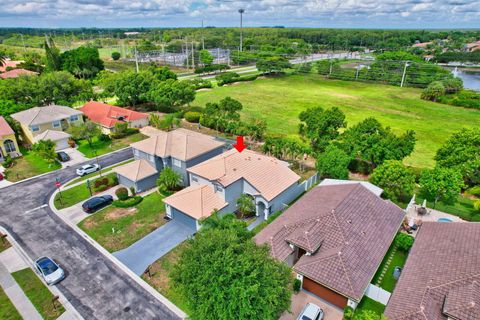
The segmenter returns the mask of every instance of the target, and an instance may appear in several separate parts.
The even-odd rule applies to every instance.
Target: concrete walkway
[[[145,271],[148,266],[176,247],[179,244],[195,233],[194,229],[184,224],[177,220],[171,220],[165,224],[125,249],[113,253],[113,255],[126,265],[130,269],[138,275],[140,275]]]
[[[264,221],[265,221],[264,217],[262,216],[258,216],[260,217],[256,217],[255,221],[251,223],[251,224],[247,226],[247,230],[252,231],[253,229]]]
[[[0,285],[13,304],[20,314],[24,319],[35,320],[39,320],[43,319],[42,317],[17,283],[3,262],[4,261],[0,261]],[[15,250],[11,248],[10,249]]]

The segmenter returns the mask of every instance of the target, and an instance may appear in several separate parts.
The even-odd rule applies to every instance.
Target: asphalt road
[[[88,242],[62,221],[48,206],[49,198],[55,190],[55,177],[64,183],[74,178],[77,165],[4,188],[0,190],[0,225],[8,230],[33,260],[41,256],[46,255],[56,259],[66,270],[67,278],[57,285],[60,290],[85,319],[179,319],[176,315],[144,289]],[[104,156],[99,158],[99,163],[103,167],[132,158],[132,152],[129,148],[116,153]]]

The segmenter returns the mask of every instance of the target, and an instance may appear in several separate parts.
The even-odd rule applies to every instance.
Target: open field
[[[464,127],[471,128],[480,124],[480,111],[449,106],[426,101],[419,99],[421,90],[410,88],[402,88],[377,84],[331,80],[327,80],[317,74],[295,75],[273,78],[263,79],[216,88],[210,91],[198,92],[196,100],[191,104],[203,106],[208,102],[217,101],[227,96],[237,99],[243,103],[244,107],[243,114],[246,118],[255,119],[264,119],[267,123],[269,133],[296,135],[299,121],[298,114],[309,107],[321,106],[327,108],[337,106],[346,114],[348,125],[350,126],[368,117],[375,117],[383,124],[392,127],[393,131],[399,134],[411,129],[416,131],[418,140],[413,154],[405,160],[405,164],[421,168],[434,166],[434,156],[437,150],[451,134]]]

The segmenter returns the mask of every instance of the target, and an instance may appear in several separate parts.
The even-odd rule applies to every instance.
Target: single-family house
[[[390,201],[384,200],[360,183],[320,185],[312,189],[254,237],[255,242],[260,245],[269,245],[271,256],[293,267],[298,279],[302,281],[302,288],[328,302],[341,308],[348,306],[355,308],[364,295],[403,221],[405,212]]]
[[[111,133],[114,129],[116,123],[128,123],[128,128],[141,128],[149,124],[149,115],[145,113],[142,113],[131,110],[94,101],[90,101],[78,110],[83,112],[85,116],[89,118],[93,122],[101,126],[103,132],[107,134]]]
[[[188,177],[187,168],[194,166],[223,152],[225,147],[225,143],[207,135],[184,129],[178,129],[168,132],[161,131],[147,139],[131,144],[135,161],[114,169],[119,179],[119,183],[127,187],[133,187],[139,192],[155,187],[156,179],[164,167],[169,167],[181,175],[183,185],[188,185]]]
[[[52,105],[31,108],[11,115],[11,117],[20,123],[23,135],[22,136],[26,143],[33,144],[39,141],[38,135],[42,139],[48,139],[48,136],[57,143],[57,149],[67,148],[69,135],[65,134],[60,134],[57,132],[64,132],[71,126],[83,123],[82,112],[66,106]],[[50,131],[59,131],[53,133]]]
[[[398,282],[385,310],[385,315],[391,320],[415,320],[419,319],[432,320],[480,320],[480,223],[468,222],[423,222],[418,232]]]
[[[5,58],[4,64],[0,66],[0,73],[6,72],[8,70],[6,69],[11,69],[15,68],[24,61],[15,61],[8,58],[6,60]]]
[[[19,148],[15,137],[15,133],[4,118],[0,116],[0,162],[4,161],[6,156],[9,156],[13,158],[20,156]]]
[[[480,50],[480,40],[471,43],[467,43],[465,46],[465,51],[469,52],[473,52],[479,50]]]
[[[173,219],[179,219],[198,230],[199,226],[198,220],[209,217],[216,209],[220,214],[235,212],[237,208],[237,199],[243,194],[249,195],[256,207],[256,215],[266,219],[271,213],[282,210],[305,190],[299,183],[300,177],[288,167],[286,162],[248,150],[238,152],[235,148],[187,169],[191,186],[164,199],[166,206],[166,215]]]
[[[7,71],[0,73],[0,78],[6,79],[9,78],[17,78],[21,76],[30,76],[39,75],[37,74],[39,73],[24,69],[15,69]]]

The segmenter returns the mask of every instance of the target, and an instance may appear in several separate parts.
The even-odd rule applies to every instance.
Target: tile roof
[[[16,78],[23,75],[25,76],[29,76],[36,75],[39,73],[24,69],[14,69],[12,70],[1,73],[0,74],[0,78],[6,79],[9,78]]]
[[[385,315],[392,320],[445,320],[449,315],[452,319],[467,320],[480,320],[480,249],[478,245],[480,241],[480,223],[464,222],[441,223],[437,222],[424,222],[419,230],[400,278],[385,310]]]
[[[144,159],[139,159],[141,160],[136,160],[127,164],[113,168],[113,172],[121,175],[132,181],[136,182],[151,176],[157,174],[158,172],[155,167],[152,166],[148,161]]]
[[[367,181],[358,181],[350,180],[330,179],[323,179],[319,185],[330,185],[351,184],[357,184],[359,183],[376,195],[379,196],[383,193],[383,189]]]
[[[359,183],[337,185],[317,186],[300,199],[258,234],[254,238],[257,244],[269,244],[272,256],[283,262],[294,251],[289,244],[297,245],[312,254],[302,256],[294,266],[295,271],[339,293],[356,301],[360,300],[379,266],[403,220],[404,211],[389,201],[382,199]]]
[[[6,59],[3,66],[0,66],[0,72],[5,72],[7,67],[14,68],[19,64],[23,62],[24,61],[15,61],[8,59]]]
[[[10,135],[14,134],[14,132],[5,119],[1,116],[0,117],[0,139],[4,136]]]
[[[184,129],[177,129],[169,132],[159,131],[161,132],[147,139],[131,144],[132,148],[163,158],[168,157],[173,157],[180,160],[185,161],[192,159],[202,154],[221,147],[226,143],[218,141],[213,137],[192,131]]]
[[[245,150],[240,153],[234,148],[224,153],[199,164],[193,167],[187,169],[187,171],[212,181],[216,181],[225,187],[242,178],[249,182],[268,202],[281,193],[293,184],[299,181],[300,177],[288,167],[288,164],[275,158],[260,154],[250,150]]]
[[[12,118],[25,125],[38,125],[48,123],[53,121],[58,120],[66,119],[73,115],[82,115],[82,112],[66,106],[52,105],[31,108],[11,115]]]
[[[199,186],[190,186],[168,197],[163,199],[165,203],[196,219],[205,218],[211,216],[215,209],[220,210],[229,204],[224,201],[222,197],[215,193],[211,185],[201,185]]]
[[[56,141],[68,138],[72,137],[71,136],[71,135],[65,132],[56,130],[47,130],[34,137],[34,142],[37,142],[41,140],[51,140],[55,142]]]
[[[140,119],[147,118],[150,116],[147,114],[138,112],[124,108],[119,107],[94,101],[87,102],[82,108],[78,109],[83,112],[91,121],[99,124],[105,127],[110,128],[114,127],[116,123],[131,122]],[[118,119],[119,117],[123,117],[123,121]]]

